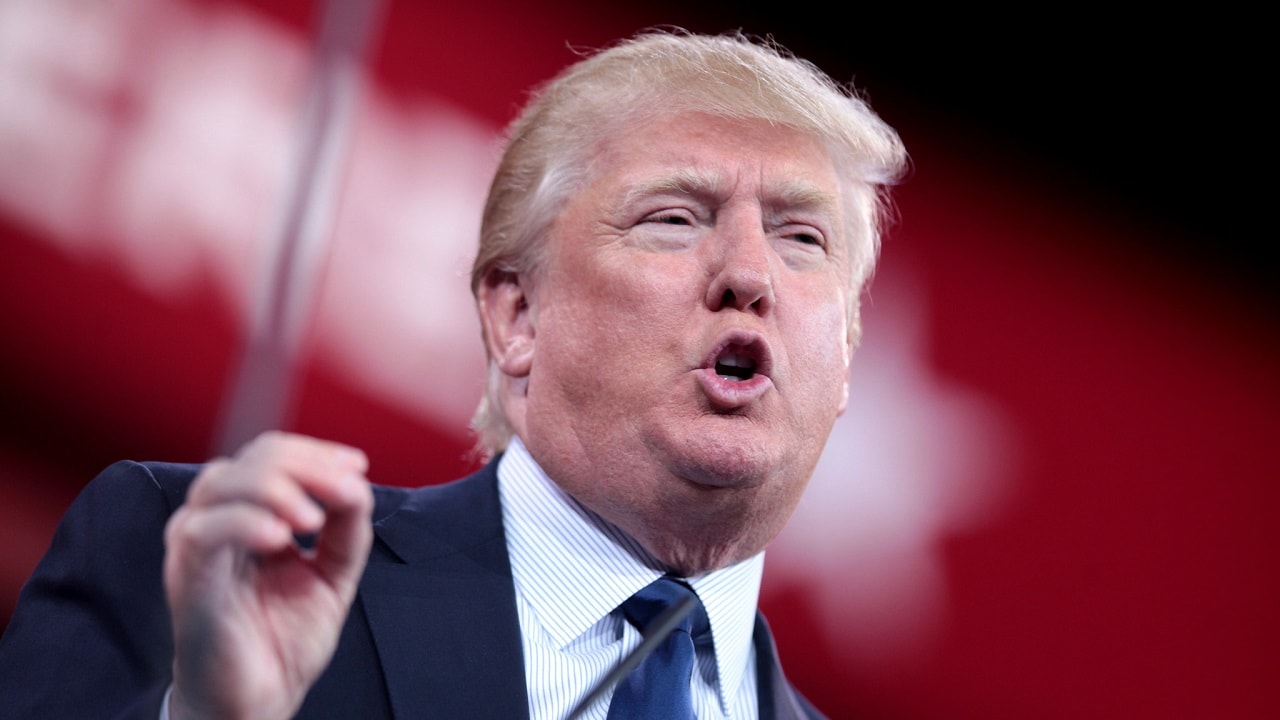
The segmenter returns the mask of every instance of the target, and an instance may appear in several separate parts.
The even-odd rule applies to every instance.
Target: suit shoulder
[[[491,462],[470,475],[446,482],[410,488],[394,486],[374,485],[375,505],[373,519],[375,524],[402,509],[413,512],[419,512],[429,507],[449,512],[465,512],[477,505],[488,505],[497,502],[496,485],[496,462]]]
[[[118,548],[120,543],[162,544],[162,531],[167,519],[185,498],[187,490],[199,470],[200,465],[119,461],[105,468],[84,486],[61,520],[53,540],[53,550],[69,544],[90,551],[99,544],[110,540],[104,547]]]
[[[47,550],[25,585],[0,645],[0,696],[5,698],[5,711],[24,717],[80,717],[89,709],[110,716],[142,697],[152,699],[157,710],[173,659],[169,617],[162,586],[163,532],[168,518],[180,502],[199,467],[154,463],[117,462],[101,471],[83,489],[62,518]],[[93,668],[68,683],[70,668]]]
[[[202,464],[158,462],[141,462],[123,460],[114,463],[103,470],[86,485],[82,495],[105,493],[117,498],[121,496],[151,495],[158,491],[172,511],[184,501],[188,489],[202,468]]]

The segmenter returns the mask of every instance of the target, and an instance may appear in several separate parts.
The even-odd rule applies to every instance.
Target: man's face
[[[571,199],[551,230],[546,264],[528,286],[528,315],[533,349],[521,435],[532,454],[568,493],[633,536],[661,560],[689,574],[736,562],[756,553],[781,529],[806,485],[834,421],[847,401],[850,346],[848,333],[849,249],[836,171],[818,140],[788,128],[687,113],[663,117],[606,142],[595,158],[587,187]]]

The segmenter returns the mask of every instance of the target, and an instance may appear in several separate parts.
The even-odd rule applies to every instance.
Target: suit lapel
[[[757,613],[753,641],[756,653],[757,687],[760,720],[802,720],[807,718],[820,719],[824,717],[793,690],[783,674],[772,635],[762,614]]]
[[[498,498],[495,460],[471,477],[452,484],[416,489],[374,526],[378,540],[361,583],[361,598],[384,672],[393,714],[398,720],[446,717],[497,717],[528,720],[527,692],[514,590]],[[793,690],[782,672],[772,635],[762,615],[758,614],[753,639],[756,652],[760,720],[799,720],[824,717]]]
[[[374,525],[378,541],[361,584],[361,597],[384,672],[393,715],[400,720],[428,717],[483,717],[528,718],[521,642],[512,580],[496,483],[496,463],[491,463],[474,476],[448,485],[422,488],[411,492],[400,506]]]

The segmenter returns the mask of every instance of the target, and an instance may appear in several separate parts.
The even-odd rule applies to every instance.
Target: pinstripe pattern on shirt
[[[664,573],[660,565],[629,537],[576,502],[547,477],[517,438],[512,440],[497,469],[523,645],[532,720],[560,720],[618,662],[642,640],[639,631],[626,622],[617,606]],[[763,567],[763,553],[733,566],[688,580],[705,605],[713,632],[697,644],[698,670],[692,679],[695,715],[700,719],[723,718],[754,720],[758,715],[752,634]],[[590,720],[606,719],[608,695],[583,715]]]

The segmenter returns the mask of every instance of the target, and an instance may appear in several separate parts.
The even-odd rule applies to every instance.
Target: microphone
[[[573,709],[565,720],[578,720],[590,705],[615,686],[618,682],[635,668],[651,652],[670,635],[685,617],[691,613],[698,601],[693,595],[682,598],[656,618],[650,626],[644,630],[644,640],[614,667],[605,676]]]

